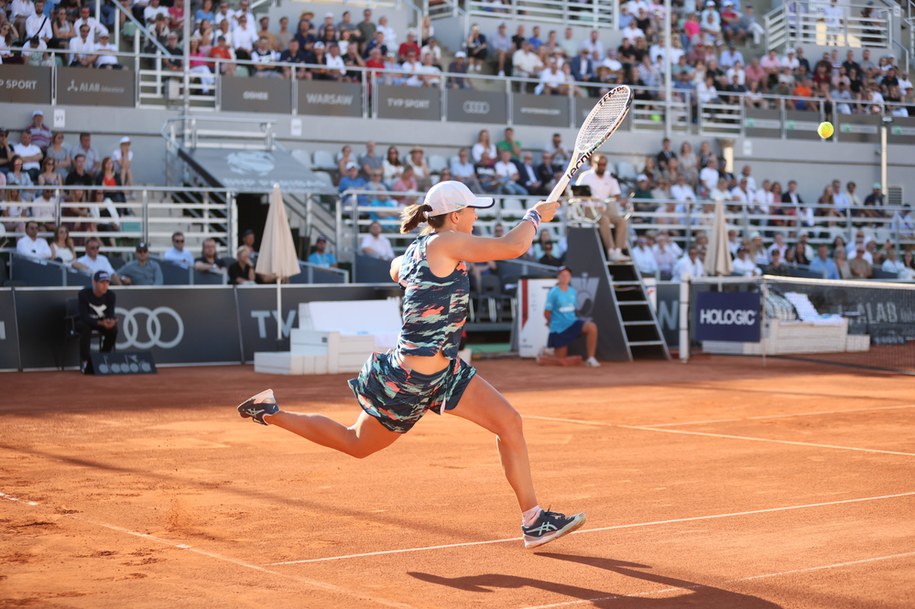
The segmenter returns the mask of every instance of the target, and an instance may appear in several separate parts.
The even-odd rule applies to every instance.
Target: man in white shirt
[[[645,38],[644,32],[637,25],[637,21],[633,20],[629,22],[627,27],[622,30],[622,34],[623,38],[627,39],[634,45],[638,38]]]
[[[103,25],[94,17],[90,16],[90,9],[88,5],[82,7],[80,10],[80,16],[74,23],[74,29],[78,32],[83,25],[88,25],[90,29],[91,35],[90,39],[93,43],[96,37],[103,32],[108,32],[108,29]]]
[[[604,45],[600,39],[598,30],[595,29],[590,32],[589,39],[581,43],[580,48],[588,51],[593,61],[600,61],[604,54]],[[567,55],[570,57],[574,55],[572,52]]]
[[[69,49],[71,53],[70,62],[70,67],[92,67],[97,59],[95,52],[96,46],[90,35],[91,30],[91,26],[87,24],[82,24],[78,29],[79,34],[70,39],[69,44]]]
[[[677,177],[677,183],[671,187],[671,197],[679,203],[695,202],[697,198],[696,194],[691,185],[686,182],[686,178],[684,174],[680,173]]]
[[[527,190],[517,182],[519,175],[516,164],[512,160],[512,153],[508,150],[502,150],[500,153],[500,159],[495,163],[494,168],[495,172],[500,184],[500,191],[505,194],[524,196],[528,194]]]
[[[745,206],[749,205],[753,199],[755,193],[748,188],[748,179],[745,177],[741,177],[738,185],[730,191],[731,200],[739,202]]]
[[[16,252],[21,256],[38,260],[49,260],[51,257],[51,252],[49,244],[45,239],[38,237],[39,228],[37,222],[31,220],[26,223],[25,233],[27,233],[17,241]]]
[[[39,223],[44,230],[53,231],[56,223],[59,200],[55,195],[53,188],[48,187],[40,188],[40,196],[33,199],[29,207],[29,216]]]
[[[787,251],[787,245],[784,240],[784,234],[780,232],[776,232],[774,235],[774,241],[767,250],[770,260],[772,257],[772,253],[777,250],[784,261]]]
[[[388,20],[386,16],[381,16],[378,21],[377,31],[383,32],[384,38],[384,43],[389,50],[396,50],[398,48],[397,41],[397,36],[395,30],[388,25]]]
[[[34,5],[34,13],[25,19],[26,38],[37,37],[46,43],[53,37],[53,31],[51,25],[51,20],[44,15],[45,0],[35,0]]]
[[[837,0],[831,0],[830,4],[823,7],[822,12],[826,27],[826,45],[839,45],[839,35],[842,30],[842,26],[844,15],[844,8],[837,6]]]
[[[706,189],[709,192],[713,190],[716,186],[720,177],[720,174],[718,170],[718,162],[716,157],[712,156],[709,160],[708,164],[700,172],[699,177],[700,181]]]
[[[173,263],[186,268],[194,265],[194,257],[189,251],[185,250],[185,235],[181,232],[175,232],[172,236],[172,248],[164,252],[162,258],[166,261]]]
[[[800,64],[799,60],[796,57],[795,51],[793,48],[789,48],[786,50],[786,54],[781,60],[781,67],[783,68],[788,67],[792,72],[796,71]]]
[[[157,15],[162,14],[167,20],[168,16],[168,10],[166,7],[160,6],[160,0],[150,0],[149,4],[146,7],[143,12],[144,20],[148,27],[152,27],[156,20]]]
[[[238,22],[232,31],[232,36],[233,46],[239,59],[250,59],[255,44],[258,39],[256,29],[253,24],[249,22],[245,14],[238,16]]]
[[[540,73],[540,81],[535,89],[534,93],[538,95],[544,94],[549,95],[558,95],[561,87],[566,81],[564,73],[559,69],[557,57],[555,55],[550,58],[549,65]]]
[[[689,278],[695,278],[705,276],[704,262],[698,257],[698,250],[696,246],[691,245],[686,256],[679,259],[672,269],[672,281],[683,281]]]
[[[40,163],[43,156],[41,149],[32,142],[32,134],[27,128],[20,133],[20,143],[14,145],[13,150],[15,154],[21,157],[23,161],[22,170],[28,172],[33,182],[36,182],[40,171]]]
[[[620,209],[619,200],[622,193],[618,181],[607,171],[608,163],[607,158],[602,155],[596,155],[592,159],[592,168],[580,174],[576,181],[576,185],[589,186],[592,199],[606,204],[599,220],[598,228],[609,259],[613,261],[621,261],[627,259],[622,250],[627,247],[628,224]],[[615,226],[615,237],[611,230],[611,226]]]
[[[370,226],[370,233],[364,236],[360,243],[360,252],[371,257],[383,260],[392,260],[395,256],[393,249],[389,240],[383,235],[381,235],[381,225],[377,222],[373,222]]]
[[[846,192],[842,190],[840,180],[833,180],[831,184],[832,188],[833,203],[835,211],[844,216],[850,206],[850,202]]]
[[[658,265],[653,251],[648,247],[646,237],[638,236],[636,247],[630,250],[630,254],[635,264],[643,276],[647,276],[654,277],[659,271]]]
[[[111,282],[120,286],[120,280],[107,257],[99,253],[101,243],[98,238],[92,237],[86,241],[85,249],[86,253],[83,257],[78,258],[76,262],[86,267],[88,273],[92,275],[99,271],[105,271],[111,276]]]
[[[731,67],[738,62],[743,66],[745,63],[742,53],[736,49],[732,42],[721,54],[719,64],[721,67],[726,69]]]
[[[513,76],[524,78],[538,78],[543,67],[543,64],[538,55],[533,52],[531,43],[525,39],[521,49],[517,50],[512,56]]]
[[[230,13],[233,20],[233,25],[237,25],[241,16],[245,15],[247,23],[253,26],[255,23],[255,19],[253,14],[249,9],[249,0],[241,0],[238,10],[230,11]]]

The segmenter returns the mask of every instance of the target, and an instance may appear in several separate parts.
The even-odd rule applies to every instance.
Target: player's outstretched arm
[[[539,223],[551,221],[559,206],[558,202],[540,201],[527,213],[536,215],[537,222],[526,218],[501,238],[482,237],[460,232],[448,232],[439,234],[429,247],[448,258],[470,262],[481,262],[513,259],[524,255],[530,247],[536,235]]]

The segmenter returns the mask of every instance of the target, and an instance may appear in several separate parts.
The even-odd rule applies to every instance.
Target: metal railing
[[[237,219],[234,193],[226,189],[166,187],[40,186],[22,188],[5,186],[0,188],[0,221],[4,226],[6,234],[0,238],[0,252],[15,251],[15,241],[23,235],[26,222],[34,221],[49,227],[62,225],[69,228],[71,237],[80,242],[91,237],[97,237],[106,241],[106,251],[120,253],[133,252],[137,241],[149,242],[151,252],[160,253],[171,247],[170,240],[172,233],[179,230],[186,233],[187,247],[192,251],[197,251],[205,239],[212,238],[230,251],[237,242]],[[104,193],[103,201],[81,202],[67,201],[67,193],[75,191]],[[32,197],[32,192],[47,190],[54,192],[50,200],[44,200],[40,193]],[[42,237],[53,237],[50,232],[42,231]],[[16,190],[17,196],[9,195]]]
[[[630,120],[632,131],[655,131],[665,129],[666,113],[671,113],[671,130],[685,133],[745,135],[748,106],[781,110],[783,114],[799,105],[809,112],[811,121],[830,118],[825,110],[826,102],[836,106],[830,119],[841,124],[846,105],[856,114],[907,115],[908,104],[885,102],[875,111],[868,102],[857,100],[850,101],[768,94],[764,95],[719,91],[717,101],[700,102],[695,90],[675,88],[669,102],[663,99],[663,88],[631,86],[635,93]],[[161,70],[161,54],[138,54],[137,58],[151,62],[154,67],[139,69],[136,102],[137,107],[160,107],[170,101],[184,99],[184,80],[179,73]],[[538,81],[534,79],[442,72],[433,88],[440,92],[438,115],[443,123],[448,120],[449,98],[453,92],[462,90],[451,85],[463,81],[470,83],[497,82],[506,94],[507,125],[517,125],[514,115],[514,96],[528,93]],[[371,94],[381,84],[398,83],[408,89],[412,87],[397,80],[400,70],[374,70],[355,67],[347,70],[358,75],[360,90],[356,102],[363,119],[378,116],[377,97]],[[198,111],[221,110],[220,98],[223,77],[217,74],[209,75],[192,74],[188,80],[193,108],[201,119]],[[594,99],[613,84],[603,85],[585,82],[571,82],[565,97],[569,100],[569,128],[577,128],[580,117],[576,111],[577,100]],[[298,87],[292,85],[289,89],[291,114],[298,117],[300,104]],[[294,70],[324,67],[311,65],[275,63],[278,68],[287,67]],[[839,129],[832,141],[842,141],[843,130]],[[265,117],[256,121],[266,124],[276,122]],[[788,128],[782,127],[780,137],[785,139]],[[251,66],[254,62],[233,62],[243,66]],[[772,134],[756,134],[755,137],[772,137]],[[134,54],[117,54],[133,58]]]
[[[554,24],[589,26],[607,28],[618,22],[618,9],[619,3],[613,0],[512,0],[499,4],[486,0],[467,0],[464,4],[467,14],[473,17],[487,17]]]
[[[793,0],[769,11],[764,18],[768,49],[777,49],[787,45],[813,45],[828,46],[886,48],[893,47],[892,22],[892,13],[888,8],[870,6],[860,3],[853,3],[841,6],[841,16],[833,16],[823,12],[829,10],[829,3],[802,2]],[[860,16],[862,9],[872,9],[870,17]]]
[[[810,244],[831,243],[838,236],[850,243],[856,231],[863,229],[881,245],[888,240],[900,247],[915,246],[915,233],[899,226],[898,214],[902,208],[897,206],[876,207],[853,204],[839,212],[830,204],[808,203],[797,206],[776,202],[766,211],[754,211],[752,206],[728,200],[725,214],[728,225],[746,238],[756,231],[769,237],[781,232],[785,238],[795,239],[802,232],[808,233]],[[685,202],[668,199],[635,199],[630,202],[629,216],[632,236],[647,231],[668,231],[674,240],[684,247],[695,241],[698,234],[709,232],[714,215],[714,203],[707,199]],[[403,192],[361,190],[343,192],[339,206],[344,212],[342,221],[346,224],[354,251],[372,223],[377,221],[396,252],[401,252],[415,238],[415,234],[399,234],[401,204],[393,204],[389,207],[369,204],[370,199],[414,198],[420,202],[424,193],[416,191]],[[543,197],[490,194],[497,202],[492,208],[477,210],[478,220],[476,226],[482,235],[492,235],[496,224],[502,224],[506,231],[521,220],[526,210]],[[561,239],[570,223],[563,205],[553,222],[541,225],[541,230],[550,233],[554,240]],[[875,210],[881,212],[879,216],[871,216]]]

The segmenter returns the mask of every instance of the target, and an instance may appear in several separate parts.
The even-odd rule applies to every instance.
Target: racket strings
[[[620,91],[620,95],[611,95],[604,103],[593,109],[586,119],[579,132],[576,148],[583,152],[590,152],[604,142],[615,130],[624,117],[629,107],[630,95],[628,91]]]

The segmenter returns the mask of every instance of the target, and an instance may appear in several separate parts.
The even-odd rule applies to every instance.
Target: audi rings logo
[[[183,340],[184,332],[184,327],[182,319],[176,311],[169,307],[161,306],[154,309],[143,307],[135,307],[129,310],[120,307],[116,308],[116,313],[121,319],[120,328],[126,341],[117,345],[118,349],[127,349],[132,348],[146,350],[155,347],[163,349],[170,349],[176,346]]]
[[[483,101],[468,100],[463,103],[462,108],[465,113],[470,114],[477,114],[484,115],[490,113],[490,103]]]

